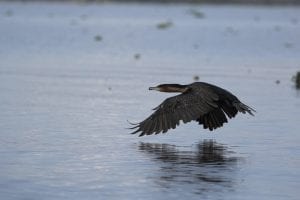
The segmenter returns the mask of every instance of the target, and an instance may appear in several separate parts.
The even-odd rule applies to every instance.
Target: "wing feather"
[[[185,93],[172,97],[168,98],[162,103],[157,107],[155,109],[154,113],[147,118],[143,121],[137,124],[134,128],[138,129],[134,131],[133,134],[140,132],[140,136],[146,135],[150,135],[154,133],[157,134],[161,132],[166,133],[169,129],[173,129],[180,124],[181,119],[183,123],[187,123],[193,120],[197,120],[201,116],[209,112],[214,109],[217,104],[213,102],[212,98],[216,99],[216,96],[211,95],[211,98],[207,97],[204,98],[203,95],[198,95],[194,93],[188,92],[190,93]]]

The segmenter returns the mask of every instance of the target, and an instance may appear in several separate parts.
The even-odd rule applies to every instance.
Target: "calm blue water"
[[[300,7],[261,7],[170,5],[103,4],[97,5],[73,4],[26,4],[0,3],[0,164],[0,199],[176,199],[298,199],[300,181],[300,148],[299,143],[300,95],[290,78],[300,69]],[[235,94],[244,102],[257,110],[256,116],[239,115],[222,128],[211,133],[194,123],[185,124],[165,134],[140,138],[129,133],[127,120],[134,122],[142,121],[164,99],[171,95],[148,91],[148,87],[163,83],[191,83],[196,74],[201,80],[221,86]],[[172,22],[170,27],[163,29],[156,28],[159,23]],[[192,14],[195,10],[203,13],[204,17],[199,19]]]

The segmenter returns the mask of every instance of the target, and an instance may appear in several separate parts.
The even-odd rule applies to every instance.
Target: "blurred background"
[[[245,4],[299,4],[300,0],[1,0],[4,1],[13,1],[32,2],[36,1],[55,2],[84,2],[88,3],[93,2],[97,2],[101,3],[106,2],[117,2],[126,3],[131,2],[146,3],[150,2],[161,3],[215,3],[230,4],[234,3]]]
[[[8,1],[0,1],[0,199],[8,200],[23,199],[198,199],[289,199],[294,200],[299,199],[300,155],[299,121],[300,117],[300,13],[299,0],[254,0],[144,1],[86,1],[82,0],[48,1]],[[172,94],[149,91],[149,87],[164,83],[188,84],[195,81],[209,82],[226,89],[234,94],[243,102],[257,110],[255,117],[240,114],[223,127],[212,132],[205,130],[196,123],[183,124],[165,134],[140,137],[130,134],[129,122],[140,122],[152,113],[152,109]]]

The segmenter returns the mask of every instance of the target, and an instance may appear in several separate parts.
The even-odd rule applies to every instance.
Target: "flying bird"
[[[191,121],[195,121],[202,125],[204,129],[208,129],[211,131],[223,126],[223,124],[228,122],[227,117],[232,118],[236,116],[239,111],[244,114],[248,113],[253,116],[256,111],[250,107],[242,103],[238,98],[228,91],[217,86],[203,82],[195,82],[189,85],[171,84],[162,84],[155,87],[150,87],[149,90],[154,90],[162,92],[168,92],[181,93],[181,94],[165,99],[160,105],[153,109],[154,113],[152,114],[142,122],[136,124],[130,123],[135,126],[129,129],[135,129],[132,134],[140,133],[140,136],[165,133],[170,129],[175,129],[180,123],[180,121],[187,123]]]

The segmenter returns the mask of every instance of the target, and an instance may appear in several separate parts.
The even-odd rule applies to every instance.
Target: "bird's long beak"
[[[149,87],[149,90],[153,90],[160,91],[160,88],[158,87]]]

